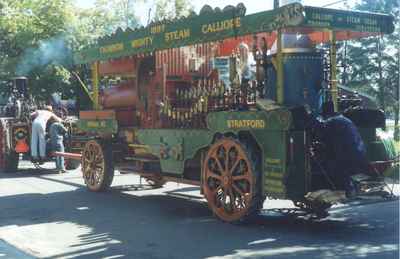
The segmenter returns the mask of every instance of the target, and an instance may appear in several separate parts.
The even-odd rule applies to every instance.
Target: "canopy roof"
[[[242,3],[235,7],[229,6],[221,10],[217,7],[214,11],[210,6],[204,6],[199,15],[192,14],[188,17],[177,20],[153,23],[148,26],[133,30],[129,28],[124,31],[120,28],[113,34],[100,39],[97,44],[75,54],[74,59],[76,64],[81,64],[153,52],[153,51],[191,45],[234,37],[255,34],[263,32],[273,32],[280,29],[288,33],[307,33],[314,43],[325,42],[329,40],[329,31],[334,31],[337,40],[345,40],[384,34],[391,34],[394,30],[394,18],[389,15],[354,11],[350,11],[304,6],[298,3],[294,3],[273,10],[261,12],[245,16],[246,9]]]

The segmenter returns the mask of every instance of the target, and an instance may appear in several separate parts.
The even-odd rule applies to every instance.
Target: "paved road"
[[[28,259],[32,259],[33,257],[27,254],[13,246],[7,243],[2,240],[0,240],[0,257],[3,258],[11,258]]]
[[[139,185],[139,178],[132,175],[116,175],[112,191],[105,193],[91,193],[86,190],[78,171],[60,175],[44,170],[24,170],[14,174],[0,174],[0,258],[28,258],[24,252],[39,258],[218,258],[333,258],[399,258],[399,205],[396,201],[349,208],[345,206],[331,208],[331,216],[321,221],[314,221],[278,213],[274,207],[291,207],[290,202],[267,200],[264,207],[269,209],[254,222],[244,226],[236,226],[220,222],[214,218],[199,195],[197,188],[186,185],[168,184],[165,188],[154,190]],[[18,247],[21,251],[12,251],[13,247]]]

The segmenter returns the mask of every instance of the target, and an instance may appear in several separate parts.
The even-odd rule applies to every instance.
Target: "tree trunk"
[[[399,109],[398,105],[396,105],[394,111],[394,130],[393,137],[395,141],[400,141],[400,134],[399,117]],[[398,93],[398,90],[397,91]]]
[[[383,82],[383,78],[382,59],[381,38],[378,38],[377,42],[378,58],[378,71],[379,75],[378,86],[378,95],[379,105],[381,109],[385,112],[385,85]]]
[[[398,75],[398,79],[397,83],[398,85],[399,86],[395,87],[395,94],[396,102],[394,106],[394,134],[393,136],[395,141],[399,141],[400,139],[400,134],[399,117],[399,113],[400,107],[399,109],[400,101],[400,89],[399,91],[400,85],[400,50],[399,49],[398,51],[397,55]],[[398,48],[400,49],[400,42],[399,44]]]

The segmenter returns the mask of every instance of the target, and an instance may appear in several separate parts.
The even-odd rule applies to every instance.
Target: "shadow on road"
[[[392,258],[398,251],[398,233],[399,206],[397,202],[375,205],[376,212],[366,207],[333,210],[333,215],[325,220],[311,221],[295,217],[266,213],[247,225],[233,225],[224,223],[215,219],[203,201],[159,194],[143,196],[121,192],[125,188],[116,186],[113,191],[102,193],[92,193],[81,187],[74,191],[58,192],[47,194],[23,194],[2,197],[0,201],[0,226],[16,225],[20,226],[45,223],[71,223],[87,230],[86,234],[80,234],[78,241],[70,246],[70,252],[55,255],[49,258],[71,257],[78,258],[101,258],[111,256],[115,258],[201,258],[209,257],[246,258],[361,258],[369,255],[378,258]],[[62,180],[48,179],[62,182]]]
[[[58,174],[58,172],[56,169],[38,168],[21,168],[23,169],[18,169],[18,171],[16,172],[4,173],[0,173],[0,179],[11,178],[15,178],[31,176],[38,176],[45,175]]]

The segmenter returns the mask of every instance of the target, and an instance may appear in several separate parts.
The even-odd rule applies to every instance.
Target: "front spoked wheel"
[[[263,199],[261,192],[260,173],[256,170],[258,169],[256,155],[250,146],[250,149],[237,140],[230,138],[224,138],[211,146],[204,161],[203,168],[203,190],[209,206],[218,217],[224,221],[231,222],[244,221],[257,214],[262,207]]]
[[[86,143],[82,155],[82,168],[83,176],[85,183],[89,190],[97,192],[104,191],[108,189],[111,185],[114,175],[114,170],[111,146],[97,140],[91,140]]]

